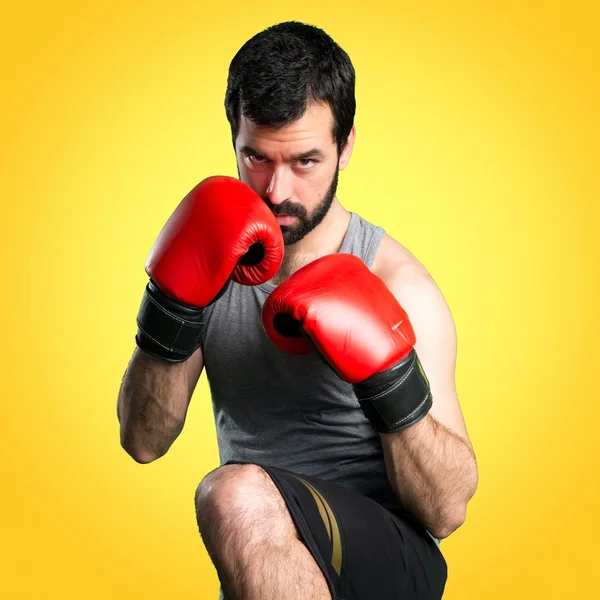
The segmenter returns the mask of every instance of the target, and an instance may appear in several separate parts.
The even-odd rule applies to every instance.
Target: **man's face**
[[[260,195],[276,216],[282,231],[285,244],[290,245],[299,241],[319,224],[328,212],[335,196],[339,171],[345,167],[351,153],[354,130],[342,155],[338,156],[337,147],[333,138],[333,116],[329,106],[312,104],[298,121],[279,129],[275,129],[257,125],[242,116],[238,137],[235,142],[239,178]]]

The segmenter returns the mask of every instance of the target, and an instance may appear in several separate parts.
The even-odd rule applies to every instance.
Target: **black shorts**
[[[436,542],[414,518],[403,513],[394,514],[371,499],[331,482],[264,465],[259,465],[268,473],[281,493],[302,540],[314,558],[326,578],[333,600],[436,600],[442,597],[447,577],[446,562]],[[231,461],[227,464],[234,464],[239,461]]]

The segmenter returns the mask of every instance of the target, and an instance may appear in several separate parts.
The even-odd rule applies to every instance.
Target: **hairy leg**
[[[226,598],[233,600],[297,600],[309,598],[313,600],[332,600],[325,578],[306,546],[302,543],[282,497],[268,474],[257,465],[225,465],[208,474],[203,480],[196,491],[196,511],[199,530],[209,555],[217,571]]]

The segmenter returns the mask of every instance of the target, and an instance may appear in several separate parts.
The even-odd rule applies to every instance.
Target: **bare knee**
[[[206,475],[197,487],[195,498],[196,510],[198,514],[208,510],[219,513],[226,512],[239,505],[251,501],[252,497],[252,491],[257,492],[265,485],[264,480],[267,475],[259,466],[251,464],[233,464],[219,467]]]
[[[195,498],[196,512],[199,529],[202,534],[218,526],[231,528],[267,520],[287,521],[288,529],[291,521],[282,497],[268,474],[259,465],[247,464],[233,464],[220,467],[205,476],[197,488]]]
[[[301,541],[285,502],[277,487],[267,472],[257,465],[247,464],[243,465],[225,465],[209,473],[198,486],[196,492],[196,510],[199,529],[206,549],[217,570],[225,598],[304,598],[309,589],[308,597],[321,598],[331,598],[327,584],[317,564]]]

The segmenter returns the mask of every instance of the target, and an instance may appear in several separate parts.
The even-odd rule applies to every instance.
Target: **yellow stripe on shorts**
[[[295,477],[306,486],[313,496],[317,505],[319,512],[327,531],[330,540],[332,544],[332,556],[331,563],[337,574],[341,577],[342,551],[341,538],[336,520],[332,510],[325,499],[318,490],[314,488],[311,484],[297,476]]]

